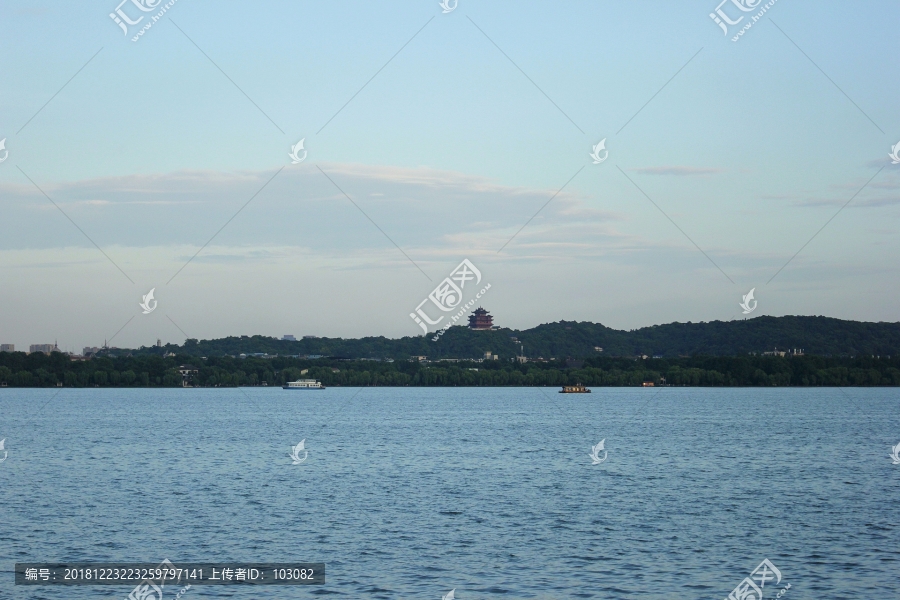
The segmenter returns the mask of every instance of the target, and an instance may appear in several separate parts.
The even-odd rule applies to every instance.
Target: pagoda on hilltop
[[[487,311],[480,307],[478,307],[469,318],[469,328],[473,330],[489,330],[493,328],[492,316]]]

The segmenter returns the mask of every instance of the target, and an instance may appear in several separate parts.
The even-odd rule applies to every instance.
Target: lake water
[[[455,587],[457,600],[493,598],[724,598],[766,558],[781,571],[781,582],[769,581],[763,591],[767,599],[790,583],[784,599],[900,598],[900,467],[889,459],[890,447],[900,442],[900,389],[799,389],[595,388],[591,395],[562,395],[550,388],[337,388],[306,392],[247,387],[240,389],[62,389],[0,389],[0,439],[5,438],[9,458],[0,464],[0,599],[124,599],[134,586],[46,587],[13,586],[14,562],[70,561],[325,562],[325,586],[252,588],[193,586],[182,598],[282,599],[322,597],[439,599]],[[303,438],[310,455],[305,463],[293,466],[288,452]],[[589,450],[603,438],[608,460],[593,466]],[[167,600],[179,588],[166,586]]]

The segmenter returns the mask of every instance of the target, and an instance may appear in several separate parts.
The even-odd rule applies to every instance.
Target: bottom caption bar
[[[176,565],[167,560],[157,565],[150,563],[15,563],[15,585],[120,585],[145,586],[147,591],[160,590],[165,586],[194,585],[313,585],[325,583],[325,563],[181,563]]]

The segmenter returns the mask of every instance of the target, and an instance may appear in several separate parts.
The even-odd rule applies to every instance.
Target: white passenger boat
[[[307,390],[326,389],[321,383],[314,379],[301,379],[296,381],[286,383],[283,387],[283,389],[298,390]]]

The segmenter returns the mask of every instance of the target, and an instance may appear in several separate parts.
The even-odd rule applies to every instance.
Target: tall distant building
[[[294,335],[289,334],[285,334],[282,338],[283,341],[296,341],[296,339]]]
[[[57,346],[54,342],[54,344],[34,344],[30,345],[29,353],[41,352],[49,355],[50,353],[55,351],[57,352],[59,351]]]
[[[480,307],[478,307],[469,318],[469,328],[475,330],[489,330],[493,327],[492,316],[487,311]]]
[[[0,352],[14,352],[14,344],[0,344]]]

